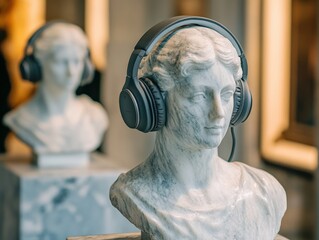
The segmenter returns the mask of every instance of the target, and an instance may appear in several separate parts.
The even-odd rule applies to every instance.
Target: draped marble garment
[[[218,201],[218,193],[214,193],[214,189],[207,189],[208,197],[200,189],[191,189],[185,192],[179,190],[171,177],[159,171],[155,160],[151,158],[125,174],[120,175],[118,179],[113,185],[110,191],[110,198],[113,205],[129,220],[138,228],[150,235],[150,239],[160,239],[171,240],[175,239],[192,240],[196,239],[203,240],[250,240],[254,239],[263,240],[274,240],[280,228],[281,219],[286,209],[286,195],[284,190],[274,177],[262,170],[256,169],[245,164],[237,162],[229,163],[239,171],[238,181],[231,188],[227,189],[229,198],[225,201]],[[229,171],[229,178],[233,177]]]
[[[4,121],[16,134],[24,142],[32,147],[34,152],[39,153],[50,153],[89,152],[95,150],[101,142],[108,124],[107,114],[103,108],[99,103],[92,101],[87,95],[81,95],[75,99],[75,105],[68,109],[65,114],[58,114],[54,116],[47,117],[44,113],[44,109],[41,104],[37,99],[32,99],[25,104],[13,110],[6,115]]]

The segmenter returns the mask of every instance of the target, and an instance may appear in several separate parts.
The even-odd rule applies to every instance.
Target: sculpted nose
[[[210,119],[219,119],[224,117],[225,116],[225,112],[222,106],[221,99],[219,98],[214,98],[212,102],[209,114]]]
[[[67,65],[67,72],[69,76],[73,75],[75,72],[76,71],[75,64],[72,63],[72,62],[68,62],[66,63]]]

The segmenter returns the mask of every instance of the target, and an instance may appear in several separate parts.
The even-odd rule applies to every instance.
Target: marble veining
[[[140,66],[139,77],[150,78],[158,85],[165,99],[167,114],[166,125],[156,133],[156,142],[152,153],[144,162],[126,173],[121,174],[110,190],[110,198],[112,203],[123,215],[143,232],[145,232],[146,239],[165,240],[181,239],[190,240],[198,239],[205,240],[249,240],[253,239],[264,240],[274,240],[280,229],[281,220],[287,207],[286,192],[275,178],[266,172],[249,166],[241,162],[228,162],[218,156],[218,148],[230,124],[234,105],[234,94],[236,90],[236,81],[239,81],[243,74],[239,56],[230,41],[213,30],[202,27],[189,27],[180,29],[166,36],[158,42],[148,56],[144,57]]]
[[[138,230],[118,212],[112,206],[106,194],[114,181],[123,170],[120,166],[116,166],[111,160],[100,156],[91,156],[91,162],[87,167],[81,168],[59,169],[40,169],[25,163],[13,163],[5,161],[0,163],[0,239],[7,240],[52,240],[65,239],[70,236],[91,235],[98,235],[110,233],[133,232]]]

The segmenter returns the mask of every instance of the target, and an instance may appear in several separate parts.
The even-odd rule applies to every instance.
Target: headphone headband
[[[169,33],[181,28],[191,26],[196,26],[205,27],[213,30],[220,34],[230,41],[241,61],[242,74],[242,78],[236,82],[236,89],[233,96],[234,102],[234,106],[230,123],[233,127],[234,126],[245,121],[249,115],[252,105],[252,98],[247,83],[248,67],[245,55],[241,46],[238,41],[230,31],[221,24],[213,20],[207,18],[195,16],[178,16],[163,21],[150,28],[140,39],[135,46],[128,63],[126,80],[120,95],[120,110],[124,121],[128,127],[137,129],[143,132],[156,131],[165,126],[166,120],[166,104],[164,100],[160,89],[152,77],[146,77],[138,78],[138,70],[142,59],[150,53],[156,43],[163,37]]]
[[[149,54],[152,49],[159,39],[166,35],[168,33],[185,26],[197,26],[206,27],[214,30],[229,40],[236,50],[237,53],[241,60],[241,65],[243,73],[242,80],[246,81],[248,73],[248,66],[247,61],[242,48],[240,44],[233,34],[224,26],[218,22],[211,19],[202,17],[194,16],[178,16],[165,20],[157,24],[148,30],[140,39],[135,46],[132,54],[129,61],[127,71],[127,76],[133,78],[137,76],[138,68],[143,57]]]
[[[65,23],[64,21],[60,20],[55,20],[47,23],[42,26],[31,35],[28,40],[24,50],[24,54],[27,55],[25,56],[33,54],[34,50],[34,44],[36,39],[38,39],[41,34],[48,28],[52,25],[58,23]]]

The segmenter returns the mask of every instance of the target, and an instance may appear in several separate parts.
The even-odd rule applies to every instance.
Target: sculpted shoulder
[[[34,129],[38,128],[38,122],[41,117],[39,114],[39,110],[38,109],[34,107],[34,103],[32,100],[28,102],[7,113],[4,117],[3,120],[4,124],[10,128],[13,132],[15,132],[18,137],[27,142],[37,142],[37,139],[34,137],[33,130]]]
[[[93,124],[100,129],[107,129],[109,124],[108,116],[105,110],[101,104],[92,100],[91,98],[85,95],[82,95],[78,97],[78,101],[83,105],[84,111],[87,116],[89,116]]]
[[[111,197],[116,197],[120,195],[123,197],[128,197],[128,195],[134,195],[146,191],[145,188],[149,188],[152,184],[151,185],[152,178],[150,172],[149,173],[150,170],[148,165],[144,163],[142,163],[133,169],[127,172],[120,175],[116,181],[112,186],[110,192]]]
[[[281,194],[285,195],[285,191],[277,179],[267,172],[261,169],[258,169],[247,165],[243,163],[236,162],[233,164],[236,164],[242,168],[244,169],[245,173],[248,176],[257,184],[262,188],[265,189],[263,190],[268,189],[268,191],[270,191],[277,190],[273,193]]]
[[[266,171],[249,166],[243,163],[236,162],[232,164],[234,164],[243,170],[242,171],[241,184],[243,189],[247,189],[252,191],[262,199],[266,199],[267,203],[276,215],[276,219],[280,220],[283,216],[286,210],[287,206],[287,200],[286,193],[284,189],[277,179],[267,172]],[[281,223],[279,221],[278,225]]]
[[[143,163],[135,168],[126,173],[121,174],[115,182],[111,187],[109,194],[112,205],[118,209],[125,217],[135,225],[140,228],[147,223],[146,218],[144,214],[145,213],[143,209],[153,209],[152,203],[150,203],[148,198],[151,196],[154,191],[152,189],[153,184],[152,183],[152,178],[148,170],[149,166],[148,166]]]

